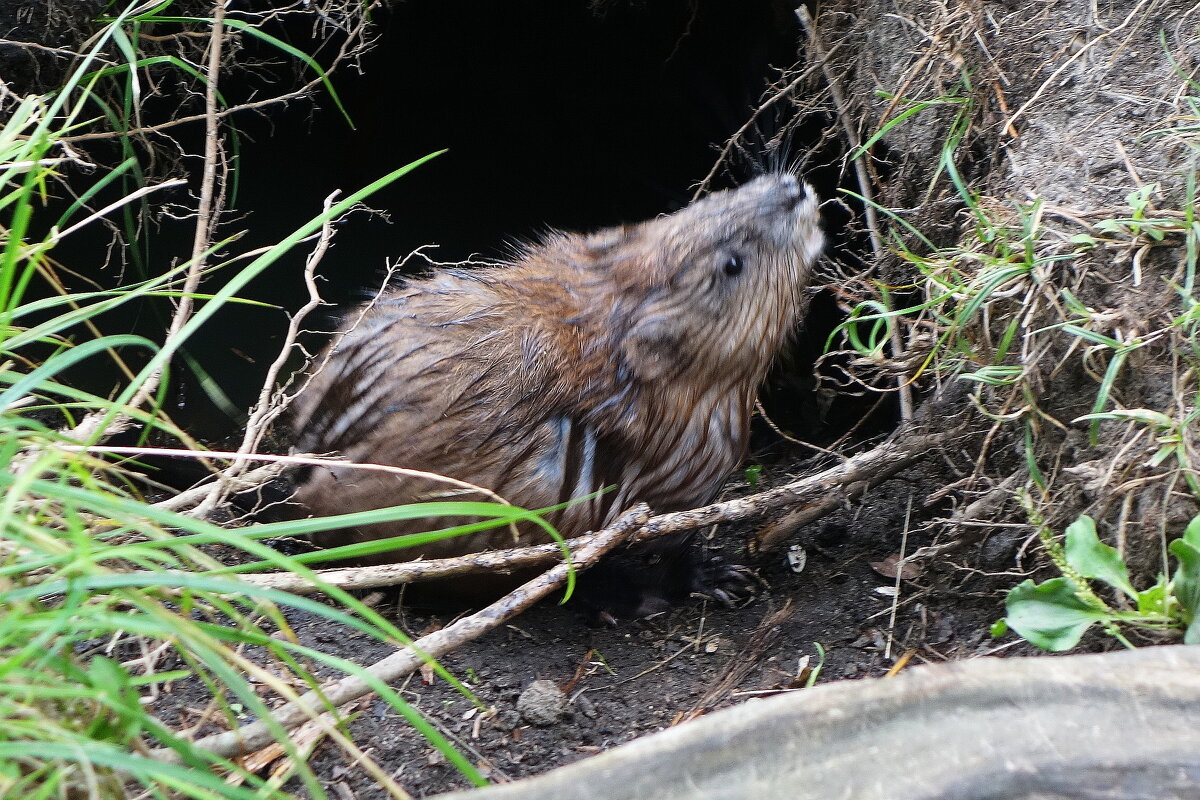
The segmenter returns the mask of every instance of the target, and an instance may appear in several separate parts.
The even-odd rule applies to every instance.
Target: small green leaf
[[[1161,412],[1142,408],[1134,409],[1115,409],[1102,414],[1086,415],[1079,419],[1092,418],[1121,419],[1138,422],[1155,427],[1160,430],[1171,430],[1175,425],[1174,420]]]
[[[1061,330],[1097,344],[1109,347],[1115,350],[1119,349],[1123,346],[1121,342],[1113,338],[1086,328],[1071,324],[1066,324],[1061,326]]]
[[[1137,593],[1136,598],[1137,607],[1139,614],[1166,614],[1167,583],[1164,576],[1160,575],[1157,583],[1146,590]]]
[[[1158,467],[1172,455],[1175,451],[1175,446],[1169,444],[1161,447],[1151,458],[1148,463],[1152,467]]]
[[[999,638],[1005,635],[1008,631],[1008,626],[1007,622],[1004,618],[1000,618],[991,625],[989,629],[989,634],[994,638]]]
[[[1159,190],[1159,184],[1156,182],[1138,188],[1126,195],[1126,203],[1134,210],[1135,215],[1143,212],[1149,204],[1150,196]]]
[[[1127,568],[1117,550],[1101,542],[1096,534],[1095,523],[1089,516],[1083,515],[1070,525],[1065,532],[1065,554],[1068,564],[1084,577],[1100,580],[1124,592],[1130,597],[1136,599],[1136,593],[1129,580]]]
[[[759,483],[762,471],[762,465],[758,464],[753,464],[746,467],[744,474],[746,482],[752,487],[756,487]]]
[[[1200,515],[1189,522],[1182,536],[1183,540],[1200,549]]]
[[[1036,646],[1053,651],[1069,650],[1077,644],[1085,631],[1094,623],[1108,618],[1104,612],[1092,608],[1078,598],[1070,580],[1059,577],[1035,586],[1032,580],[1027,580],[1010,590],[1006,600],[1006,623],[1018,634]]]
[[[1182,607],[1184,621],[1190,624],[1194,622],[1200,609],[1200,548],[1186,536],[1170,543],[1169,550],[1179,563],[1173,577],[1172,584],[1175,596]],[[1187,528],[1190,532],[1195,522]]]

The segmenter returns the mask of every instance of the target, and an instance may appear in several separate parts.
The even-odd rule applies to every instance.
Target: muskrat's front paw
[[[700,570],[692,592],[693,597],[712,599],[729,608],[735,607],[739,603],[750,599],[759,593],[767,585],[757,572],[743,565],[726,563],[718,558],[713,558]]]

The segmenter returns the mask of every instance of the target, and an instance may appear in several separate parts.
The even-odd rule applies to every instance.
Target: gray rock
[[[499,712],[494,719],[493,722],[496,728],[504,732],[510,732],[516,728],[520,723],[521,718],[518,712],[511,709],[507,709]]]
[[[836,683],[745,704],[713,714],[534,778],[468,792],[440,795],[445,800],[563,800],[603,797],[607,800],[743,800],[824,800],[831,798],[873,800],[1195,800],[1200,789],[1200,647],[1170,646],[1099,655],[1000,660],[986,658],[911,669],[895,678]]]
[[[521,694],[517,701],[517,710],[526,721],[537,726],[548,726],[558,722],[565,710],[567,701],[566,696],[551,680],[536,680]]]

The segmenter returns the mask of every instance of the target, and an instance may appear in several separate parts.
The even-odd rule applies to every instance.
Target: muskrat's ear
[[[650,319],[636,323],[625,338],[623,350],[627,364],[636,378],[643,382],[651,382],[665,378],[677,370],[679,354],[681,349],[681,339],[678,332],[661,320]]]

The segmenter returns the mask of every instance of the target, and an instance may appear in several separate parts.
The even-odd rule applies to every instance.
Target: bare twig
[[[651,518],[634,538],[636,542],[719,523],[755,517],[774,509],[800,507],[794,514],[793,524],[780,528],[767,527],[760,531],[756,546],[763,551],[779,546],[790,532],[842,506],[850,498],[856,496],[929,453],[951,437],[950,433],[907,435],[851,458],[828,470],[761,493],[714,504],[694,510],[664,514]],[[552,543],[532,547],[495,551],[451,558],[373,566],[319,570],[315,574],[324,584],[357,589],[426,581],[475,572],[506,573],[547,563],[561,557],[559,545]],[[304,577],[291,574],[241,575],[246,582],[294,593],[314,593],[322,590]],[[588,534],[567,541],[574,553],[583,549],[597,534]]]
[[[307,455],[248,454],[226,451],[116,446],[96,446],[56,445],[64,451],[121,455],[144,456],[148,455],[197,459],[227,459],[234,462],[246,462],[257,461],[302,466],[314,466],[333,465],[360,470],[381,472],[439,482],[480,494],[497,503],[511,505],[507,500],[489,489],[467,482],[430,472],[403,468],[390,465],[354,462],[338,458],[325,458]],[[201,487],[206,495],[211,487],[206,485]],[[175,511],[182,504],[176,503],[170,506]],[[155,506],[162,508],[168,507],[165,503]]]
[[[304,271],[304,280],[309,296],[306,304],[290,316],[289,324],[278,355],[266,374],[256,403],[251,412],[237,453],[244,456],[257,451],[268,426],[287,408],[289,399],[277,386],[277,380],[297,344],[301,331],[301,325],[308,315],[324,304],[317,287],[315,271],[329,249],[334,233],[336,220],[327,218],[323,224],[317,244],[307,258]],[[218,474],[217,480],[210,488],[208,496],[201,501],[195,510],[195,516],[206,517],[232,490],[233,483],[245,472],[249,462],[241,459],[233,463],[228,470]],[[327,215],[339,193],[335,191],[325,198],[323,209]]]
[[[198,288],[205,263],[204,254],[212,239],[212,234],[221,211],[220,204],[217,200],[217,176],[219,161],[223,163],[218,112],[218,85],[224,37],[225,3],[215,2],[205,82],[205,151],[201,182],[201,189],[189,269],[166,338],[167,343],[177,336],[191,316],[194,303],[192,296]],[[136,408],[153,394],[161,378],[161,370],[149,378],[130,403]]]
[[[206,498],[211,490],[211,485],[206,481],[201,484],[180,492],[164,500],[151,504],[153,508],[171,511],[178,511],[196,516],[191,510]],[[287,463],[272,462],[244,473],[237,479],[232,482],[232,491],[240,491],[259,487],[277,477],[286,469]],[[205,451],[188,451],[195,454],[191,457],[200,458],[205,457]],[[97,448],[111,453],[111,448]]]
[[[788,442],[817,452],[836,457],[843,457],[832,449],[819,446],[791,436],[782,430],[767,413],[760,400],[756,398],[754,408],[760,419],[778,436]]]
[[[956,435],[953,431],[901,435],[867,452],[851,457],[843,463],[822,472],[758,494],[719,503],[691,511],[672,513],[653,518],[634,541],[640,541],[669,533],[693,529],[712,524],[755,517],[773,509],[799,507],[794,527],[824,516],[909,465],[932,452]],[[779,546],[786,537],[786,530],[774,534],[760,535],[754,542],[759,550],[768,550]]]
[[[562,559],[562,548],[557,542],[552,542],[540,545],[475,553],[456,557],[360,567],[336,568],[316,571],[315,575],[322,583],[340,588],[357,590],[436,580],[466,574],[505,575],[530,568],[547,565]],[[297,594],[314,594],[324,591],[323,587],[315,584],[304,576],[288,572],[238,575],[241,581],[257,586]],[[597,534],[588,534],[565,541],[574,554],[590,543]]]
[[[406,647],[367,668],[369,674],[380,681],[389,682],[411,673],[428,661],[494,628],[529,607],[564,583],[568,573],[568,565],[563,563],[537,577],[495,603],[446,627],[418,639]],[[360,676],[348,676],[317,691],[310,691],[274,711],[272,717],[277,724],[290,729],[332,708],[339,707],[371,692],[371,685]],[[611,526],[593,536],[588,544],[577,552],[573,563],[576,569],[583,569],[623,542],[648,519],[648,508],[642,503],[627,512]],[[271,728],[261,720],[238,729],[202,738],[193,746],[226,758],[257,750],[274,740]],[[151,757],[176,764],[180,758],[175,750],[160,749],[150,752]]]
[[[279,354],[268,370],[257,402],[250,415],[243,443],[238,452],[243,455],[255,452],[261,442],[265,427],[282,413],[286,405],[271,400],[277,395],[276,381],[285,366],[301,332],[301,325],[307,316],[325,303],[319,293],[315,276],[316,269],[328,251],[333,238],[336,220],[327,218],[322,226],[319,242],[307,258],[303,277],[308,293],[308,299],[305,305],[291,315],[288,328]],[[327,215],[340,192],[336,191],[325,198],[323,209]]]
[[[16,47],[44,52],[65,58],[74,59],[83,58],[85,54],[70,49],[54,47],[34,42],[18,41],[4,38],[0,38],[0,45],[8,47]],[[113,63],[98,55],[95,61],[110,67]]]
[[[859,137],[850,117],[849,108],[839,82],[829,66],[828,56],[818,36],[814,22],[806,6],[796,8],[796,15],[808,35],[810,47],[820,64],[844,134],[852,154],[860,149]],[[863,198],[864,215],[872,248],[876,263],[881,263],[885,255],[873,198],[873,188],[865,166],[864,153],[852,161],[860,191]],[[905,377],[901,375],[896,377],[901,419],[906,422],[912,419],[914,405],[910,387]],[[904,347],[899,332],[899,327],[894,321],[889,326],[891,345],[894,359],[903,360]]]

